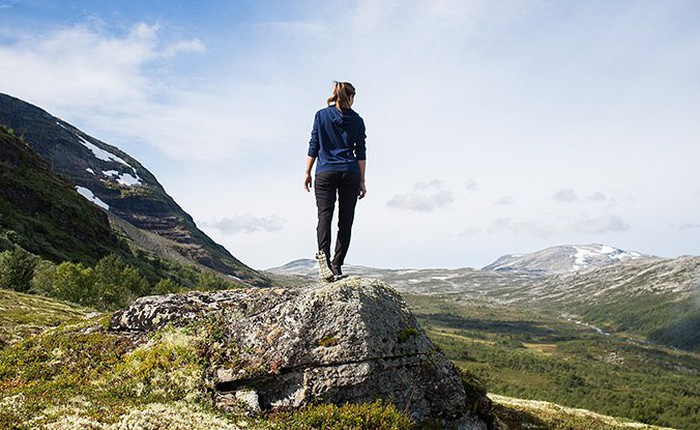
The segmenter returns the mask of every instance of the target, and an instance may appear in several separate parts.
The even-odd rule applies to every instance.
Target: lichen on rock
[[[207,320],[215,333],[203,347],[207,356],[207,375],[214,390],[217,403],[222,409],[232,405],[248,404],[252,410],[268,410],[324,403],[369,403],[379,400],[390,402],[416,420],[435,420],[447,422],[464,429],[487,429],[490,418],[474,416],[467,404],[473,393],[467,393],[455,366],[431,343],[398,293],[387,285],[376,280],[352,277],[330,284],[314,284],[303,288],[239,290],[144,297],[113,316],[109,329],[116,331],[148,332],[169,325],[182,327]],[[484,397],[478,401],[488,406],[488,400]]]

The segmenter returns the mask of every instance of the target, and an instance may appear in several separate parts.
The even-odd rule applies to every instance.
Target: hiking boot
[[[340,266],[331,265],[331,269],[334,274],[335,275],[333,280],[336,281],[346,278],[348,276],[343,274],[341,269]]]
[[[318,263],[319,267],[319,278],[329,282],[333,280],[335,276],[329,265],[327,257],[323,251],[318,251],[316,254],[316,259]]]

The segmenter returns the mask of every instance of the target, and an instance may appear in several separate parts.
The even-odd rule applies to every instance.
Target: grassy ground
[[[367,405],[323,405],[251,418],[214,409],[205,374],[207,360],[201,352],[216,345],[215,332],[207,323],[182,329],[166,328],[143,339],[125,337],[104,330],[109,315],[86,316],[90,310],[65,305],[50,299],[0,290],[0,325],[5,340],[0,352],[0,429],[98,429],[102,430],[167,428],[175,430],[236,429],[275,430],[280,429],[345,429],[349,430],[408,429],[422,430],[439,429],[438,425],[413,423],[390,404],[379,402]],[[490,309],[483,309],[478,319],[459,315],[465,309],[443,309],[448,304],[433,300],[422,303],[417,299],[411,302],[420,309],[430,334],[460,366],[475,371],[501,393],[519,387],[536,387],[545,391],[550,388],[549,377],[526,367],[509,368],[498,361],[480,361],[483,351],[507,351],[515,348],[518,354],[545,360],[577,362],[579,351],[570,344],[581,339],[574,326],[564,342],[552,339],[560,335],[545,321],[518,315],[498,319],[499,314]],[[553,405],[494,396],[494,411],[510,430],[528,429],[545,430],[617,430],[635,428],[621,421]],[[516,348],[513,338],[524,327],[529,327],[532,336],[525,347]],[[440,325],[430,321],[429,309],[438,310]],[[600,394],[592,389],[587,395],[594,396]]]
[[[82,319],[88,313],[86,309],[63,303],[50,299],[35,295],[24,294],[0,288],[0,350],[5,346],[13,344],[30,335],[42,332],[45,328],[56,326],[64,322]]]
[[[637,430],[668,429],[633,422],[623,419],[615,418],[594,413],[586,410],[569,408],[548,402],[524,400],[495,395],[491,395],[495,412],[503,422],[508,426],[508,430],[622,430],[639,429]]]

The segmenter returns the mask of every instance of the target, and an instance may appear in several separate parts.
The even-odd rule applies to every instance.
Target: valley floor
[[[534,310],[519,310],[470,302],[458,302],[452,297],[404,295],[429,337],[462,369],[473,375],[485,385],[488,392],[515,398],[540,400],[574,408],[581,408],[652,425],[686,429],[697,428],[700,414],[700,355],[606,334],[562,317]],[[509,415],[517,403],[500,400],[495,403]],[[526,402],[529,411],[547,411],[534,402]]]

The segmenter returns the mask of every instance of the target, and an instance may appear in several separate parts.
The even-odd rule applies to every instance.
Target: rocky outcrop
[[[110,329],[146,332],[169,324],[180,326],[211,320],[219,334],[215,345],[207,345],[211,350],[208,373],[214,386],[217,404],[224,408],[246,404],[251,411],[300,406],[315,403],[371,402],[380,398],[392,402],[416,420],[434,419],[462,429],[488,429],[491,422],[489,400],[482,394],[468,389],[452,363],[429,340],[397,292],[380,281],[358,278],[350,278],[330,284],[319,284],[293,289],[254,289],[144,297],[113,316]]]

